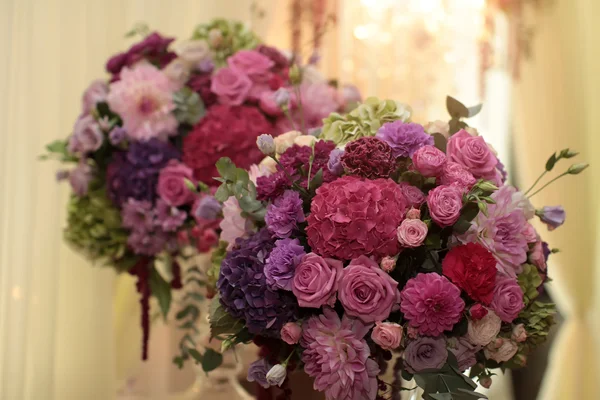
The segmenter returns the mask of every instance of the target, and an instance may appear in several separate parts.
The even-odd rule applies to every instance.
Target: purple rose
[[[248,371],[247,380],[250,382],[256,382],[265,389],[270,387],[270,385],[267,381],[266,376],[272,366],[266,359],[260,359],[250,364]]]
[[[95,108],[97,103],[104,102],[108,94],[108,86],[106,82],[102,80],[94,80],[90,85],[85,91],[82,97],[82,114],[85,115],[89,114],[91,110]]]
[[[157,188],[158,195],[168,204],[172,206],[181,206],[185,204],[190,203],[194,200],[194,193],[189,189],[185,183],[186,178],[194,183],[193,171],[183,163],[172,159],[160,172]]]
[[[415,152],[412,157],[413,164],[417,171],[426,177],[435,177],[441,174],[446,162],[446,155],[436,147],[429,145],[422,147]]]
[[[80,196],[84,196],[88,193],[89,185],[93,177],[93,170],[91,166],[81,161],[76,168],[69,173],[69,182],[72,188],[76,195]]]
[[[217,71],[217,72],[213,77],[211,83],[211,91],[217,95],[220,103],[233,106],[240,105],[244,102],[248,95],[252,86],[251,80],[242,72],[236,69],[226,67]]]
[[[99,125],[91,115],[87,115],[79,118],[75,123],[73,135],[69,138],[68,149],[70,153],[77,153],[86,154],[98,150],[103,143],[104,137]]]
[[[341,261],[329,258],[323,258],[313,253],[305,254],[300,263],[296,268],[293,280],[292,290],[298,302],[301,307],[319,308],[325,304],[329,304],[333,306],[343,268],[343,264]]]
[[[282,328],[280,334],[282,340],[288,344],[291,345],[298,343],[302,335],[302,328],[298,323],[294,322],[287,322]]]
[[[409,343],[404,353],[405,364],[409,372],[413,373],[430,369],[439,369],[446,363],[448,352],[446,348],[446,342],[444,337],[433,338],[431,337],[419,337],[419,338]]]
[[[277,241],[266,262],[264,272],[267,284],[274,290],[280,289],[292,291],[292,281],[294,277],[295,268],[300,262],[305,254],[306,254],[298,239],[283,239]]]
[[[461,130],[455,134],[448,140],[447,149],[448,160],[455,162],[463,166],[477,178],[482,178],[491,181],[496,184],[501,184],[501,177],[499,172],[496,168],[498,161],[496,157],[485,141],[481,136],[472,136],[465,130]]]
[[[232,56],[228,58],[227,62],[230,68],[235,69],[245,74],[254,82],[261,83],[266,83],[269,79],[271,75],[270,70],[275,64],[269,57],[253,50],[240,50]]]
[[[462,192],[458,187],[453,185],[450,186],[442,185],[435,188],[428,193],[427,202],[432,220],[441,227],[451,226],[459,219],[462,206]]]
[[[327,166],[331,173],[337,176],[341,176],[344,172],[344,168],[341,162],[341,159],[344,154],[344,150],[335,148],[331,151],[329,156],[329,160]]]
[[[494,290],[494,297],[491,304],[491,307],[501,320],[509,323],[513,321],[524,307],[523,297],[523,293],[515,278],[501,276],[499,275],[496,282],[496,286]]]
[[[340,283],[340,289],[339,298],[345,310],[348,315],[360,318],[363,322],[368,323],[385,320],[389,315],[394,307],[399,303],[400,295],[397,287],[398,283],[379,267],[376,262],[365,256],[360,256],[351,261],[348,267],[344,269]]]
[[[450,350],[456,357],[458,362],[458,366],[460,371],[464,371],[477,363],[475,355],[482,348],[479,346],[473,345],[468,339],[467,337],[460,337],[457,341],[456,348],[450,348]]]
[[[562,206],[545,206],[540,210],[536,210],[536,214],[540,219],[543,223],[547,225],[549,232],[561,226],[565,222],[566,216],[566,212]]]
[[[425,196],[421,190],[415,186],[411,185],[406,182],[400,182],[399,184],[401,191],[411,207],[420,208],[421,204],[425,201]]]
[[[276,198],[272,204],[268,205],[265,217],[265,221],[268,229],[280,238],[288,238],[297,227],[297,223],[302,223],[305,219],[302,207],[302,200],[298,192],[290,190],[286,190],[280,197]]]
[[[390,122],[383,124],[376,134],[376,136],[388,144],[392,149],[393,157],[412,157],[416,150],[425,145],[433,145],[434,141],[433,137],[425,132],[421,125],[413,123],[407,123],[399,121]]]
[[[213,196],[205,195],[194,203],[193,211],[195,219],[200,219],[210,221],[216,220],[221,212],[222,208],[221,204]]]

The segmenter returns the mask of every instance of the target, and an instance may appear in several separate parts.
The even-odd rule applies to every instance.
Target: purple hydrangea
[[[264,228],[246,239],[238,239],[232,251],[227,254],[221,265],[219,279],[217,284],[220,294],[220,301],[223,306],[233,317],[244,319],[250,333],[273,337],[279,337],[280,331],[285,323],[294,320],[297,308],[297,303],[293,294],[283,291],[272,290],[267,284],[264,269],[267,258],[274,246],[274,242],[270,232]]]
[[[251,363],[248,369],[247,380],[250,382],[255,382],[261,386],[266,389],[270,387],[270,385],[267,380],[266,377],[267,374],[272,367],[272,366],[266,359],[262,358],[258,360]]]
[[[133,250],[137,254],[153,256],[163,251],[168,241],[168,237],[163,231],[149,232],[142,230],[133,230],[129,236],[127,243]]]
[[[155,224],[162,230],[166,232],[173,232],[177,230],[185,221],[187,216],[186,212],[175,207],[170,206],[165,202],[161,199],[159,199],[156,204],[156,219]]]
[[[152,229],[154,222],[154,211],[150,202],[146,201],[140,201],[130,198],[124,203],[121,211],[122,223],[125,228],[134,229],[139,231]]]
[[[413,153],[421,147],[427,145],[434,145],[434,141],[433,136],[427,134],[421,125],[414,123],[406,123],[399,120],[393,122],[385,123],[378,131],[376,136],[388,144],[392,149],[393,157],[412,157]]]
[[[265,221],[267,226],[270,231],[280,238],[288,238],[297,227],[297,224],[305,221],[302,205],[302,200],[298,192],[291,190],[286,190],[283,195],[275,199],[274,202],[268,205],[265,217]]]
[[[135,142],[130,145],[128,151],[116,153],[107,169],[107,186],[109,198],[119,207],[128,199],[145,200],[153,203],[157,196],[156,187],[160,170],[172,159],[180,159],[180,152],[170,144],[156,139],[152,139],[145,142]]]
[[[300,244],[299,239],[284,239],[276,241],[274,248],[270,254],[265,265],[264,272],[267,284],[274,290],[280,289],[292,291],[292,281],[294,276],[295,268],[300,262],[305,253],[304,249]]]

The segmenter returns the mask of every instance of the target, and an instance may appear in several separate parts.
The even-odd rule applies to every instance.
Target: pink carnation
[[[374,400],[377,394],[377,376],[379,368],[376,362],[370,358],[370,351],[364,337],[370,329],[370,325],[364,325],[359,319],[352,319],[344,316],[341,320],[333,309],[325,308],[322,315],[310,317],[303,325],[303,334],[300,343],[304,349],[302,356],[305,372],[314,379],[314,389],[325,393],[327,400]]]
[[[178,123],[173,113],[175,106],[173,99],[174,85],[164,73],[151,64],[137,64],[133,69],[126,67],[121,70],[120,80],[111,84],[109,93],[107,97],[107,102],[111,110],[120,115],[123,121],[123,126],[129,137],[134,140],[146,140],[156,137],[164,137],[176,134]]]
[[[346,176],[329,183],[324,184],[318,188],[312,201],[307,230],[308,242],[314,252],[324,257],[331,257],[343,260],[350,260],[362,255],[373,256],[379,259],[385,256],[398,254],[399,246],[396,237],[396,229],[404,218],[407,206],[406,201],[399,186],[391,179],[366,180],[353,176]]]
[[[441,227],[445,227],[453,225],[458,220],[462,206],[462,198],[463,194],[459,188],[455,186],[450,186],[442,185],[433,189],[428,193],[427,202],[432,220]]]
[[[416,277],[409,280],[401,293],[401,310],[404,314],[406,319],[410,321],[410,325],[418,329],[421,335],[438,336],[444,332],[453,328],[456,323],[460,321],[465,304],[460,295],[461,291],[446,278],[436,273],[419,273]]]
[[[426,177],[434,177],[440,175],[446,162],[446,155],[434,146],[430,145],[427,145],[420,148],[413,154],[412,158],[413,164],[417,171]]]
[[[465,130],[461,130],[448,139],[447,150],[448,160],[462,165],[477,178],[481,178],[492,181],[496,184],[501,184],[501,178],[500,174],[496,168],[498,161],[495,155],[485,141],[481,136],[472,136]]]

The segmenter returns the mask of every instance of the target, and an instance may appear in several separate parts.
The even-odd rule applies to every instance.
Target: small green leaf
[[[48,152],[55,153],[65,154],[66,152],[68,141],[66,140],[56,140],[46,145],[46,149]]]
[[[211,332],[211,337],[216,337],[217,335],[228,334],[237,334],[244,326],[243,322],[233,317],[224,309],[220,303],[218,296],[211,300],[209,311],[209,320]]]
[[[311,191],[314,190],[320,186],[323,182],[323,169],[321,168],[311,179],[309,187],[311,188]]]
[[[179,369],[182,369],[184,364],[185,360],[184,358],[180,356],[177,356],[173,358],[173,363],[176,364]]]
[[[217,161],[215,165],[221,177],[222,177],[229,181],[235,181],[236,177],[236,167],[230,158],[226,157],[222,157]]]
[[[432,135],[434,139],[434,143],[435,147],[445,153],[446,152],[447,144],[447,140],[442,134],[438,133],[433,133]]]
[[[186,187],[191,191],[195,193],[199,192],[198,191],[197,186],[190,180],[186,178],[184,178],[184,182]]]
[[[551,157],[548,159],[545,167],[546,171],[550,171],[554,168],[556,161],[557,163],[557,158],[556,153],[553,153]]]
[[[216,199],[220,202],[225,202],[231,195],[230,191],[229,191],[226,183],[221,184],[215,193],[215,199]]]
[[[453,225],[453,231],[459,234],[463,234],[467,232],[471,226],[471,223],[461,218]]]
[[[223,355],[209,348],[205,352],[202,358],[202,365],[203,371],[207,373],[216,369],[222,364],[223,360]]]
[[[483,105],[481,103],[479,104],[468,108],[469,113],[468,118],[471,118],[477,115],[481,110]]]
[[[450,96],[447,96],[446,103],[447,109],[452,118],[469,118],[469,109],[461,103],[461,102]]]
[[[200,313],[199,309],[195,306],[190,304],[186,306],[183,310],[179,311],[176,315],[176,319],[179,320],[183,319],[191,315],[192,319],[192,320],[196,320],[198,317]]]
[[[202,363],[204,358],[202,354],[197,351],[196,349],[190,348],[188,349],[187,350],[188,354],[198,363]]]
[[[483,202],[478,202],[477,204],[480,211],[487,217],[488,215],[488,210],[487,203]]]
[[[153,266],[150,273],[150,287],[152,295],[157,298],[164,319],[166,320],[169,311],[172,298],[171,289],[170,283],[166,281]]]

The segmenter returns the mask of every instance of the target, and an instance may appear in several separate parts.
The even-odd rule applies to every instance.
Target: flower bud
[[[297,64],[294,64],[290,67],[289,72],[289,76],[290,82],[294,85],[300,84],[301,80],[301,73],[300,69]]]
[[[488,389],[491,387],[492,383],[492,378],[488,376],[486,376],[479,379],[479,384],[483,387],[487,389]]]
[[[274,94],[274,101],[277,106],[281,108],[286,108],[289,106],[290,98],[290,94],[288,90],[288,89],[282,87],[282,88],[277,89]]]
[[[276,146],[274,140],[272,136],[267,134],[263,134],[258,137],[256,142],[258,147],[262,153],[268,156],[275,154],[276,150]]]
[[[286,369],[282,364],[277,364],[270,369],[267,374],[266,377],[267,382],[271,385],[276,385],[280,387],[286,379],[287,373]]]
[[[572,175],[576,175],[580,173],[584,170],[590,165],[586,163],[577,163],[579,164],[574,164],[570,166],[567,172],[567,173]]]

